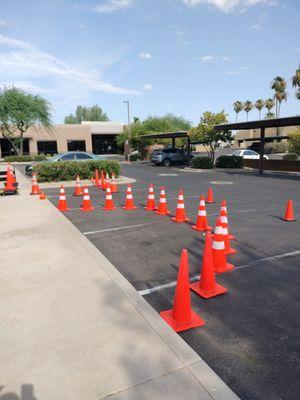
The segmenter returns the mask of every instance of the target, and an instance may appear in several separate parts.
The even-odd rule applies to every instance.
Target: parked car
[[[158,165],[169,166],[172,164],[183,164],[188,162],[191,156],[185,151],[181,149],[177,148],[168,148],[164,149],[155,149],[150,155],[150,161],[155,164]]]
[[[259,159],[260,157],[258,153],[252,150],[238,150],[232,153],[228,154],[228,156],[239,156],[244,158],[245,159]],[[268,156],[264,155],[264,159],[269,159]]]
[[[256,152],[259,152],[260,148],[260,142],[254,142],[249,146],[247,148],[248,150],[252,150]],[[271,154],[272,152],[272,148],[265,146],[264,149],[264,153],[267,154]]]
[[[72,151],[72,152],[63,153],[55,155],[41,162],[49,162],[54,163],[52,162],[69,161],[83,161],[100,160],[105,158],[102,156],[96,155],[92,153],[76,151]],[[33,166],[36,164],[31,164],[33,165],[28,165],[25,167],[25,171],[26,175],[31,176],[32,174]]]

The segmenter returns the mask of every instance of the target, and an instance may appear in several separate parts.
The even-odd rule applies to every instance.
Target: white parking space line
[[[234,270],[232,272],[257,265],[265,262],[274,260],[274,261],[290,257],[294,257],[295,256],[300,255],[300,250],[294,250],[296,251],[281,254],[264,258],[255,261],[251,263],[239,266],[236,266]],[[138,291],[138,293],[142,296],[144,296],[164,289],[174,287],[176,286],[177,281],[172,281],[170,283]],[[191,276],[190,280],[190,283],[197,281],[200,277],[199,273],[198,275]]]
[[[149,223],[146,223],[133,225],[117,227],[115,228],[111,228],[94,231],[86,232],[84,232],[84,235],[90,235],[105,232],[116,231],[118,230],[129,229],[144,226],[146,226],[154,224],[153,222]]]

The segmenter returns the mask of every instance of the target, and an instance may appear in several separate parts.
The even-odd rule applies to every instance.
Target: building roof
[[[188,137],[188,131],[179,131],[175,132],[157,133],[142,135],[139,137],[146,139],[156,139],[171,138]]]

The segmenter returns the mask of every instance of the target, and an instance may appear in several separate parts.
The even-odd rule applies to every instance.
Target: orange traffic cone
[[[207,299],[227,292],[226,288],[216,283],[214,269],[212,249],[212,241],[211,234],[208,230],[205,235],[205,242],[201,273],[200,280],[201,281],[190,284],[190,289],[192,290],[202,297]]]
[[[116,174],[112,173],[112,179],[111,177],[110,187],[111,193],[117,193],[118,191],[118,187],[116,181],[115,175]]]
[[[221,215],[221,211],[224,210],[226,214],[227,219],[227,223],[228,225],[228,221],[227,208],[226,201],[224,200],[222,200],[221,205],[220,211],[220,215]],[[229,228],[229,224],[228,227],[228,237],[231,241],[232,240],[236,239],[235,236],[230,233]]]
[[[96,188],[101,188],[101,185],[99,177],[99,173],[98,169],[95,169],[94,176],[94,186],[98,187]]]
[[[149,211],[153,211],[157,209],[155,203],[155,199],[153,183],[149,185],[149,190],[148,194],[147,203],[145,209]]]
[[[285,214],[283,218],[284,222],[285,221],[291,222],[296,220],[294,214],[293,202],[290,198],[287,203],[286,208]]]
[[[133,210],[138,208],[135,206],[133,197],[132,192],[131,186],[132,185],[128,184],[127,188],[125,204],[122,208],[125,210]]]
[[[67,205],[66,197],[64,187],[65,186],[61,185],[60,190],[59,196],[59,200],[57,208],[61,211],[69,211],[69,209]]]
[[[6,176],[6,180],[4,189],[4,193],[7,194],[13,194],[16,192],[17,188],[15,178],[13,173],[11,170],[9,164],[7,167]]]
[[[41,193],[41,191],[37,183],[37,180],[36,173],[32,173],[32,184],[31,193],[29,194],[33,195],[37,195]]]
[[[84,186],[83,191],[83,202],[80,208],[80,210],[85,212],[94,210],[94,206],[93,208],[92,206],[89,193],[88,188],[87,186]]]
[[[186,222],[190,220],[190,219],[186,217],[185,210],[184,199],[183,190],[180,189],[179,191],[177,204],[175,217],[172,217],[172,220],[178,223]]]
[[[80,185],[80,179],[79,175],[76,176],[76,180],[75,189],[73,195],[76,196],[82,196],[83,194],[82,189]]]
[[[213,191],[211,187],[209,187],[207,192],[206,203],[207,203],[211,204],[215,202],[214,199]]]
[[[110,185],[110,178],[108,172],[106,172],[105,180],[106,184],[104,188],[103,187],[101,188],[105,191]]]
[[[39,197],[40,200],[45,200],[46,198],[46,196],[44,192],[41,192],[40,196]]]
[[[186,249],[183,249],[181,255],[180,264],[177,279],[177,283],[174,301],[173,309],[168,310],[160,313],[161,317],[177,332],[205,325],[205,321],[191,309],[191,300],[189,286],[189,276],[188,257],[188,253]]]
[[[106,195],[105,206],[104,205],[103,210],[108,211],[116,210],[112,196],[110,187],[107,187],[106,191]]]
[[[206,213],[205,200],[203,195],[200,196],[200,201],[198,209],[198,214],[197,218],[196,225],[192,226],[193,229],[200,231],[208,231],[212,230],[212,226],[211,228],[208,224]]]
[[[227,263],[226,257],[224,240],[223,235],[223,229],[220,218],[218,218],[216,224],[212,247],[213,251],[214,268],[216,273],[220,273],[227,272],[233,269],[234,265]]]
[[[228,222],[226,214],[226,210],[222,209],[220,215],[220,219],[222,226],[223,232],[223,236],[225,247],[225,251],[226,255],[235,254],[237,253],[237,250],[230,247],[230,242],[228,230]]]
[[[163,187],[161,187],[160,190],[160,196],[159,200],[158,209],[154,212],[157,214],[161,215],[165,215],[170,214],[169,210],[168,210],[166,198],[165,188]]]
[[[105,191],[107,187],[107,182],[104,175],[104,171],[102,170],[101,170],[101,186],[102,190],[104,190]]]

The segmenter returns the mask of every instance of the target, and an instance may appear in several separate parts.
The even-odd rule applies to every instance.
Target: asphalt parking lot
[[[195,278],[200,272],[204,236],[190,228],[195,221],[200,194],[205,194],[209,186],[213,187],[216,203],[207,207],[208,220],[212,226],[218,214],[221,200],[226,198],[229,215],[230,229],[237,239],[231,245],[239,252],[228,259],[237,267],[231,272],[217,277],[218,282],[228,289],[228,294],[204,301],[192,292],[193,309],[205,319],[207,325],[180,334],[242,399],[286,399],[293,400],[299,399],[300,388],[299,363],[300,293],[299,289],[300,275],[300,177],[268,176],[261,177],[245,172],[189,172],[176,168],[167,168],[135,163],[130,165],[122,164],[122,175],[136,179],[136,183],[132,185],[135,202],[139,208],[134,211],[126,211],[121,208],[125,199],[126,186],[119,186],[120,192],[114,195],[117,211],[104,212],[101,207],[105,199],[105,192],[91,187],[90,194],[95,210],[90,213],[84,213],[79,210],[82,199],[71,196],[74,188],[66,188],[68,204],[72,210],[64,214],[117,268],[158,312],[171,307],[181,250],[186,247],[189,252],[190,276]],[[149,182],[155,185],[157,201],[159,186],[164,185],[166,189],[168,205],[171,212],[175,213],[178,190],[184,189],[186,211],[191,223],[177,224],[167,216],[159,216],[142,208],[146,203]],[[281,220],[288,197],[294,200],[297,222],[288,223]],[[58,200],[58,189],[49,189],[44,192],[55,206]]]

